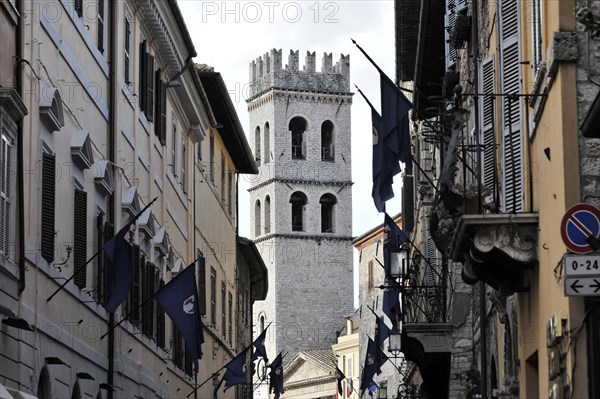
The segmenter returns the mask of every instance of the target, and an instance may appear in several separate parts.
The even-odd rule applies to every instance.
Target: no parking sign
[[[563,241],[569,250],[574,253],[584,254],[592,252],[594,248],[588,243],[588,239],[591,235],[597,239],[600,238],[600,210],[591,204],[581,203],[575,205],[568,209],[563,218],[561,224],[561,234]]]

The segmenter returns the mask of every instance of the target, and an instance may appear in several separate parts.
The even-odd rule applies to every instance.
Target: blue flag
[[[108,297],[109,298],[105,307],[110,312],[114,312],[119,305],[127,298],[131,284],[133,275],[133,263],[132,246],[126,241],[125,236],[130,230],[133,223],[156,201],[157,196],[139,212],[110,240],[103,246],[103,251],[112,265],[111,271],[106,286]]]
[[[270,323],[257,338],[253,343],[253,347],[255,348],[255,351],[253,352],[251,360],[254,361],[260,357],[264,359],[265,363],[268,363],[268,359],[265,346],[264,346],[266,335],[267,330],[270,325]]]
[[[382,309],[392,323],[391,333],[399,333],[398,322],[402,320],[402,313],[399,299],[400,291],[400,286],[395,280],[391,279],[386,279],[384,284],[386,288],[384,289],[383,298]]]
[[[381,367],[388,359],[386,355],[377,347],[375,342],[368,336],[368,344],[363,368],[361,378],[361,383],[360,390],[363,392],[373,384],[373,377],[377,374],[381,374]]]
[[[107,285],[108,300],[105,306],[109,312],[114,312],[121,303],[127,298],[132,280],[133,258],[131,244],[124,239],[134,221],[130,221],[104,246],[103,250],[112,265],[109,278]]]
[[[343,395],[342,381],[346,378],[343,372],[336,366],[336,374],[337,380],[338,392],[340,396],[344,396]]]
[[[274,392],[274,399],[279,399],[281,394],[284,393],[284,379],[282,363],[282,352],[280,352],[273,362],[269,365],[270,369],[269,375],[270,379],[269,384],[269,393]]]
[[[381,105],[382,111],[381,134],[383,138],[383,143],[385,147],[390,149],[393,156],[382,160],[382,171],[385,175],[386,171],[390,172],[394,170],[394,164],[401,162],[406,162],[407,173],[412,174],[412,169],[409,124],[409,117],[408,112],[413,106],[398,87],[382,72],[380,72]]]
[[[374,339],[377,347],[382,348],[384,341],[389,337],[391,330],[385,323],[383,319],[376,315],[375,314],[376,320],[376,329]]]
[[[246,359],[246,350],[241,352],[225,366],[226,370],[224,376],[224,380],[225,384],[224,391],[225,391],[230,387],[235,385],[244,384],[246,381],[247,366]]]
[[[408,236],[401,230],[390,216],[385,212],[384,223],[384,240],[383,251],[385,276],[390,279],[391,275],[391,258],[390,254],[396,252],[400,251],[404,243],[408,241]]]
[[[190,352],[197,369],[197,360],[202,358],[202,353],[201,346],[204,341],[203,330],[203,325],[198,306],[198,293],[196,283],[195,262],[182,271],[166,285],[153,295],[159,305],[164,309],[184,338],[187,348]]]
[[[393,182],[393,177],[402,171],[398,162],[384,166],[384,162],[389,163],[389,159],[393,159],[393,154],[390,149],[385,146],[383,142],[382,130],[382,119],[378,112],[371,106],[372,120],[373,146],[372,167],[372,174],[373,180],[372,195],[376,209],[380,212],[385,211],[385,202],[394,197],[392,186]],[[387,166],[391,167],[391,170],[385,168]]]

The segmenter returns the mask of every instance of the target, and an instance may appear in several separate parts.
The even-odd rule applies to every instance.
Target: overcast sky
[[[323,52],[333,53],[333,63],[340,59],[340,54],[350,54],[351,90],[355,92],[355,83],[379,110],[379,77],[377,71],[350,41],[352,37],[373,58],[392,80],[394,76],[394,23],[393,0],[309,1],[220,1],[178,0],[181,9],[198,54],[195,62],[208,64],[222,74],[236,108],[239,117],[248,138],[249,130],[245,87],[249,80],[249,62],[274,48],[283,50],[282,65],[286,64],[290,49],[300,51],[300,69],[307,51],[316,51],[316,64],[319,71]],[[358,236],[384,221],[382,216],[376,211],[370,194],[372,185],[371,170],[371,151],[372,141],[370,109],[360,95],[356,93],[351,110],[352,122],[353,235]],[[248,184],[240,184],[240,235],[250,237]],[[397,197],[387,202],[386,206],[390,216],[400,212],[400,179],[398,175],[393,187]]]

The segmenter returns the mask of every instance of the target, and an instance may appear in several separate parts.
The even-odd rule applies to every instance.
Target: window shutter
[[[147,71],[147,61],[148,61],[146,49],[146,43],[144,40],[140,45],[140,52],[139,56],[140,64],[139,90],[138,90],[140,98],[140,108],[141,112],[145,112],[147,103],[146,99],[147,95],[146,85]]]
[[[201,315],[206,315],[206,271],[205,258],[201,255],[198,260],[198,291],[199,309]]]
[[[155,266],[149,262],[142,262],[142,292],[140,300],[140,303],[151,296],[154,292]],[[142,332],[148,337],[153,337],[154,306],[153,300],[144,301],[142,308]]]
[[[102,292],[101,296],[103,304],[106,304],[108,300],[107,291],[107,286],[112,270],[112,264],[104,253],[102,256],[103,260],[102,262],[101,279],[101,284],[100,288]],[[114,236],[114,225],[107,221],[104,225],[104,244],[108,243]]]
[[[133,271],[132,286],[130,292],[130,320],[133,325],[138,325],[142,319],[141,315],[140,302],[141,291],[142,287],[140,286],[141,278],[141,274],[142,263],[145,263],[145,258],[140,258],[140,249],[138,245],[133,245],[132,255],[133,259]]]
[[[53,155],[44,153],[42,163],[42,195],[41,226],[41,254],[44,259],[50,263],[54,260],[55,217],[55,156]]]
[[[147,54],[147,67],[146,74],[147,72],[146,83],[146,89],[147,93],[146,100],[146,108],[145,108],[147,120],[151,122],[154,120],[154,73],[155,75],[154,66],[154,58],[151,54]]]
[[[451,42],[451,37],[455,24],[457,12],[457,0],[446,0],[446,4],[445,25],[446,29],[444,30],[445,38],[446,62],[446,69],[453,68],[456,63],[457,57],[457,51],[454,47]]]
[[[98,50],[102,53],[104,52],[104,0],[98,0],[98,8],[97,31],[97,46]]]
[[[125,27],[124,31],[125,35],[124,40],[124,79],[126,84],[129,85],[131,82],[131,73],[130,69],[131,63],[131,21],[126,15],[124,23]]]
[[[74,5],[75,10],[77,15],[81,18],[83,14],[83,0],[75,0]]]
[[[522,158],[523,136],[520,97],[512,100],[508,96],[504,96],[502,102],[502,119],[503,133],[502,137],[503,165],[503,204],[505,212],[517,212],[523,210],[523,188],[522,183],[523,171]],[[518,0],[501,1],[500,14],[501,46],[501,63],[502,93],[507,94],[517,94],[521,92],[520,87],[521,78],[520,73],[518,35],[519,30],[518,9]]]
[[[161,107],[160,111],[161,125],[161,134],[159,138],[160,143],[164,146],[166,146],[166,134],[167,128],[166,130],[167,118],[166,114],[167,112],[167,83],[163,81],[160,82],[161,90]]]
[[[157,343],[160,348],[165,348],[165,313],[161,306],[157,306]],[[163,280],[161,279],[159,283],[159,289],[162,289],[165,285]]]
[[[483,185],[489,188],[491,192],[495,192],[496,188],[496,143],[494,126],[496,117],[495,116],[495,98],[491,96],[479,96],[480,108],[481,115],[480,120],[481,142],[483,146],[482,175]],[[495,90],[495,75],[494,62],[491,58],[481,64],[480,71],[481,92],[484,94],[493,94]]]
[[[87,277],[87,267],[82,266],[87,262],[87,254],[86,250],[87,244],[87,193],[84,191],[76,189],[74,195],[74,237],[73,254],[74,268],[73,272],[75,273],[74,281],[76,286],[82,289],[86,287]]]
[[[160,68],[155,71],[155,86],[156,90],[155,113],[156,119],[154,125],[154,130],[156,135],[160,140],[163,135],[163,129],[166,129],[166,114],[167,113],[163,114],[163,103],[166,99],[166,85],[163,85],[163,82],[161,78],[161,74],[162,70]]]
[[[11,168],[12,162],[12,146],[7,136],[2,135],[0,142],[0,256],[6,257],[9,256],[10,244],[11,219],[10,206],[12,191],[12,180],[11,182],[12,172]]]

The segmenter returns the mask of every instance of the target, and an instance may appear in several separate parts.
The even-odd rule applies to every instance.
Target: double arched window
[[[261,163],[261,135],[260,128],[258,125],[255,129],[255,159],[258,165],[262,164]]]
[[[255,205],[255,237],[256,237],[260,236],[261,232],[261,204],[260,200],[256,200]]]
[[[321,161],[334,161],[334,126],[332,122],[327,120],[322,123],[321,128]]]
[[[305,206],[307,203],[307,198],[305,194],[299,191],[293,193],[290,199],[292,215],[292,231],[305,231]]]
[[[304,132],[306,131],[307,123],[305,119],[301,117],[295,117],[290,120],[289,126],[289,131],[291,132],[292,154],[292,159],[306,159],[306,149],[305,136]]]
[[[336,197],[331,194],[324,194],[320,199],[319,203],[321,208],[321,232],[326,233],[334,233],[334,209],[337,202]]]
[[[265,198],[264,222],[264,233],[269,235],[270,231],[270,210],[271,204],[269,195],[268,194]]]
[[[270,146],[270,126],[268,122],[266,122],[264,126],[264,155],[263,153],[264,164],[269,163],[272,155],[271,153]]]

